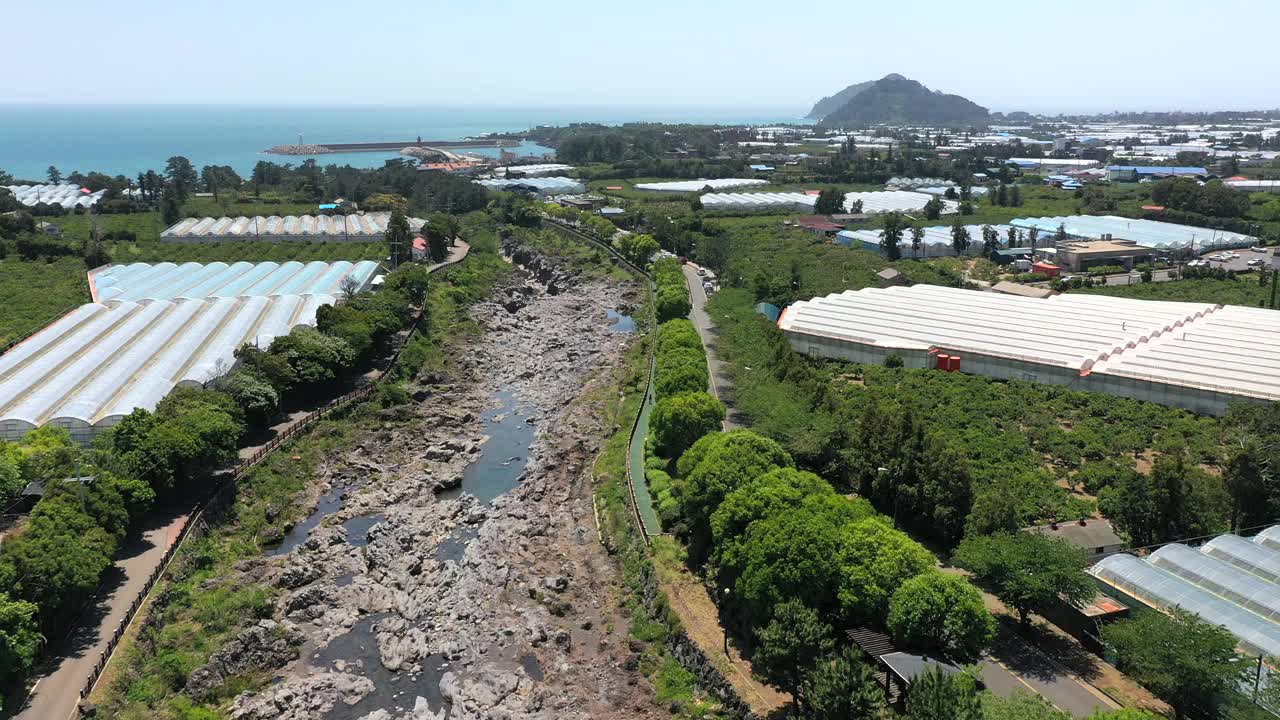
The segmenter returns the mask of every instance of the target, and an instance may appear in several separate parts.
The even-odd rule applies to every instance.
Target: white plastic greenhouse
[[[1091,574],[1128,595],[1147,604],[1166,610],[1177,608],[1198,615],[1207,622],[1224,627],[1238,638],[1241,649],[1255,655],[1272,656],[1280,655],[1280,626],[1265,618],[1195,585],[1179,576],[1130,555],[1121,553],[1104,558],[1088,570]]]
[[[1223,561],[1178,543],[1173,543],[1164,546],[1152,553],[1148,559],[1150,563],[1259,615],[1275,623],[1280,621],[1280,587]]]
[[[12,192],[18,202],[29,207],[43,203],[61,206],[66,209],[78,207],[91,207],[100,201],[106,191],[100,190],[92,193],[85,191],[78,185],[65,183],[53,185],[10,185],[4,187]]]
[[[1275,551],[1280,551],[1280,525],[1276,525],[1265,529],[1253,538],[1253,542]]]
[[[1133,240],[1141,245],[1162,250],[1190,248],[1200,251],[1214,248],[1245,247],[1256,243],[1256,238],[1238,233],[1178,224],[1113,216],[1066,216],[1013,219],[1010,224],[1025,229],[1037,228],[1042,239],[1054,238],[1061,225],[1069,239],[1099,240],[1108,238]]]
[[[204,265],[197,263],[162,263],[156,264],[138,263],[105,267],[90,273],[90,285],[96,302],[111,301],[166,300],[184,298],[232,297],[250,295],[337,295],[349,277],[357,290],[365,289],[379,265],[372,261],[326,263],[289,261],[282,263],[269,262],[259,263],[239,262],[231,264],[217,262]]]
[[[360,215],[312,216],[271,216],[206,218],[185,218],[161,232],[161,240],[176,241],[226,240],[235,239],[278,241],[301,240],[338,241],[347,240],[363,242],[377,241],[383,239],[390,216],[390,212],[377,212]],[[408,218],[410,230],[416,232],[426,224],[421,218]]]
[[[759,192],[748,192],[746,193],[710,193],[702,195],[700,199],[704,210],[713,211],[775,211],[802,212],[811,211],[816,203],[817,196],[799,192],[783,192],[779,193]]]
[[[233,351],[249,342],[263,347],[298,324],[314,324],[317,307],[335,302],[333,295],[272,295],[170,300],[114,301],[84,305],[0,356],[0,439],[16,440],[31,429],[49,424],[67,428],[79,442],[88,442],[96,433],[116,423],[135,408],[151,409],[176,386],[203,384],[227,372],[234,362]]]
[[[585,185],[578,181],[567,177],[537,177],[533,178],[508,179],[500,178],[478,180],[474,182],[492,190],[502,190],[515,186],[532,188],[540,195],[577,194],[585,192]]]
[[[861,200],[862,206],[861,212],[867,214],[876,214],[888,212],[915,212],[923,210],[926,204],[935,197],[926,193],[897,190],[891,191],[852,192],[845,195],[844,209],[851,211],[853,202]],[[943,200],[944,206],[942,213],[947,214],[958,212],[959,202],[950,200]]]
[[[1280,583],[1280,552],[1258,543],[1251,542],[1235,535],[1228,534],[1216,537],[1200,548],[1201,552],[1259,577],[1272,583]]]
[[[769,185],[769,181],[761,179],[721,178],[664,182],[638,183],[634,187],[639,190],[662,192],[700,192],[709,187],[714,191],[753,186]]]

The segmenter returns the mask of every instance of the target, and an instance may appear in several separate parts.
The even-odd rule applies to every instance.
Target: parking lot
[[[1200,259],[1205,260],[1209,263],[1209,267],[1220,267],[1228,270],[1243,271],[1252,271],[1258,268],[1260,264],[1250,265],[1249,260],[1260,260],[1262,265],[1269,266],[1273,256],[1267,252],[1256,252],[1248,248],[1239,248],[1241,249],[1227,250],[1207,253],[1202,255]],[[1231,253],[1237,256],[1224,261],[1211,259],[1225,253]]]

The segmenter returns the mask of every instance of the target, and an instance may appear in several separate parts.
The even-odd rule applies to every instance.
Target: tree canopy
[[[1096,594],[1096,588],[1084,570],[1088,560],[1085,553],[1064,540],[1031,533],[999,533],[994,535],[968,538],[960,544],[953,558],[957,565],[969,569],[982,581],[990,586],[993,593],[1003,602],[1017,612],[1021,623],[1029,623],[1029,613],[1057,601],[1060,596],[1072,602],[1086,602]]]

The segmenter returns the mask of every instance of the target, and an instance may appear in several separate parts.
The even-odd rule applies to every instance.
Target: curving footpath
[[[87,697],[108,663],[119,641],[185,537],[201,520],[202,506],[198,504],[171,516],[153,519],[140,537],[122,548],[115,564],[105,578],[97,596],[65,638],[50,638],[58,642],[57,653],[46,662],[47,672],[38,680],[13,720],[58,720],[75,717],[81,697]],[[299,417],[293,417],[277,428],[277,436],[264,446],[240,450],[241,461],[232,474],[227,489],[287,440],[305,431],[311,423],[370,393],[373,386],[368,385],[326,405],[323,409]],[[445,261],[428,267],[432,273],[462,261],[470,249],[466,243],[458,241]],[[221,491],[203,507],[214,504]]]

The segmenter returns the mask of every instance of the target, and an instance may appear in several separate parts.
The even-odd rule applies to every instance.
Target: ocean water
[[[189,158],[198,168],[207,164],[230,165],[246,177],[258,160],[298,163],[304,158],[263,154],[263,150],[276,145],[297,143],[301,133],[304,143],[412,141],[420,136],[425,140],[456,140],[485,133],[522,131],[534,125],[563,125],[576,122],[615,124],[631,121],[761,124],[798,121],[803,109],[680,107],[452,107],[324,106],[137,106],[0,105],[0,168],[21,179],[44,180],[48,166],[55,166],[65,175],[74,170],[132,176],[149,169],[161,171],[167,158],[178,154]],[[356,167],[378,167],[397,153],[345,153],[316,156],[322,164],[349,164]],[[527,143],[520,154],[540,154],[546,149]],[[498,149],[466,150],[496,156]]]

